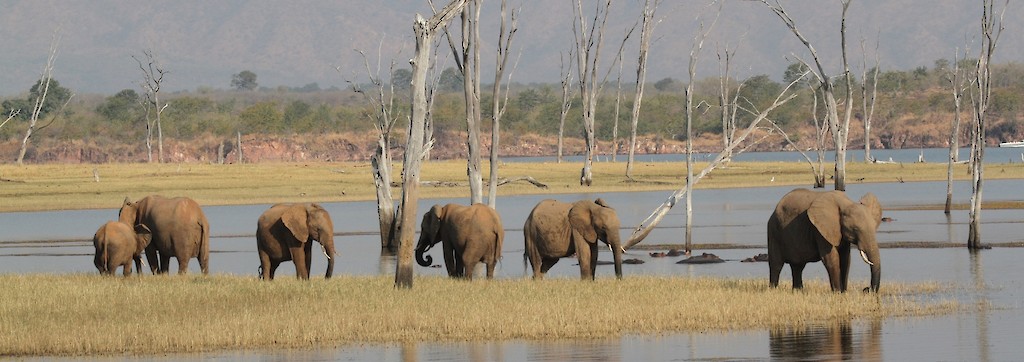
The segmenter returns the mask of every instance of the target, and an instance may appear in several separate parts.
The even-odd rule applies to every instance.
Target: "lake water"
[[[1023,280],[1021,276],[1024,248],[998,248],[971,255],[965,248],[908,249],[884,247],[882,289],[889,282],[935,281],[960,287],[952,297],[979,307],[953,316],[872,321],[858,320],[800,330],[691,333],[658,336],[632,335],[606,340],[564,341],[527,341],[366,345],[295,351],[229,351],[196,355],[145,356],[146,360],[210,359],[225,360],[348,360],[361,361],[540,360],[544,361],[585,360],[799,359],[804,360],[1017,360],[1024,354]],[[737,246],[719,250],[694,250],[715,253],[729,262],[711,265],[676,265],[677,258],[651,258],[645,250],[631,250],[626,257],[646,260],[645,264],[624,266],[624,276],[646,274],[688,277],[705,275],[750,278],[767,278],[767,263],[742,263],[738,260],[765,252],[765,223],[778,199],[792,187],[765,187],[734,190],[698,190],[694,195],[694,242],[699,243],[723,243]],[[103,221],[116,218],[117,209],[0,214],[0,273],[93,273],[91,235]],[[623,224],[623,238],[671,192],[623,193],[501,197],[497,206],[507,228],[504,258],[496,273],[498,278],[527,278],[522,261],[523,245],[522,224],[530,210],[542,197],[570,201],[602,197],[617,210]],[[324,204],[335,220],[339,258],[334,275],[394,274],[394,258],[380,257],[374,202]],[[210,272],[256,276],[255,220],[269,205],[204,207],[212,227]],[[967,212],[958,210],[948,217],[940,211],[888,211],[883,214],[896,220],[879,227],[880,244],[905,241],[966,243]],[[945,202],[945,182],[848,185],[850,197],[857,198],[870,190],[887,206]],[[982,234],[984,242],[1008,242],[1024,240],[1024,214],[1019,210],[984,210]],[[681,243],[684,209],[678,205],[642,244]],[[1022,180],[986,181],[985,201],[1023,200]],[[550,277],[578,278],[578,266],[567,258],[551,269]],[[867,286],[868,270],[861,262],[851,266],[851,290]],[[805,269],[805,279],[828,279],[820,262]],[[969,184],[957,183],[954,192],[956,202],[968,201]],[[323,255],[313,255],[313,275],[322,274],[325,266]],[[420,200],[420,215],[434,203],[461,202],[465,200]],[[443,275],[443,268],[415,267],[416,274]],[[613,278],[611,266],[598,266],[598,278]],[[294,275],[294,268],[287,263],[278,270],[282,276]],[[197,262],[193,259],[190,270],[198,272]],[[611,255],[605,250],[600,259],[609,260]],[[785,267],[782,278],[787,281],[789,270]]]

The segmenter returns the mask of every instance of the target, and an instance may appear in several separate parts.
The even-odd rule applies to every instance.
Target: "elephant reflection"
[[[793,360],[882,360],[881,320],[874,319],[861,331],[854,328],[849,320],[840,321],[830,325],[822,325],[805,328],[784,328],[770,331],[770,355],[772,359]]]

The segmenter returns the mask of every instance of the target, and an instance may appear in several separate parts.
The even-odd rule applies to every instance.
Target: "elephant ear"
[[[142,224],[137,224],[134,228],[136,235],[138,245],[138,250],[142,250],[151,242],[152,234],[151,230],[146,225]]]
[[[281,216],[281,221],[300,243],[304,243],[308,241],[309,235],[308,225],[307,221],[308,215],[306,208],[301,205],[297,205],[288,208]]]
[[[569,214],[569,223],[574,235],[580,235],[587,243],[593,243],[597,241],[597,234],[593,223],[592,212],[591,208],[594,206],[584,203],[578,203],[571,208]]]
[[[876,228],[881,224],[882,210],[880,203],[877,198],[874,194],[869,192],[862,197],[859,202],[866,207],[872,216],[875,223]]]
[[[840,209],[838,197],[834,192],[830,192],[821,195],[812,202],[807,211],[808,216],[811,222],[822,236],[833,246],[837,246],[841,243]]]

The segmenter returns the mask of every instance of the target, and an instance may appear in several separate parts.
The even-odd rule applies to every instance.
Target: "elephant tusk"
[[[327,260],[331,260],[331,255],[327,254],[327,247],[326,247],[323,245],[321,245],[321,250],[324,251],[324,256],[327,257]]]
[[[866,254],[863,250],[860,250],[860,254],[865,263],[866,263],[871,266],[874,266],[874,263],[870,262]]]

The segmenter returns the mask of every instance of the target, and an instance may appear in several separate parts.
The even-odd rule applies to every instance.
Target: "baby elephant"
[[[137,225],[134,229],[128,224],[117,221],[109,221],[100,227],[94,235],[93,242],[96,251],[94,261],[95,265],[101,274],[113,275],[118,267],[123,267],[123,276],[131,276],[131,262],[135,262],[136,270],[141,273],[141,254],[149,244],[151,240],[151,232],[144,224]]]

